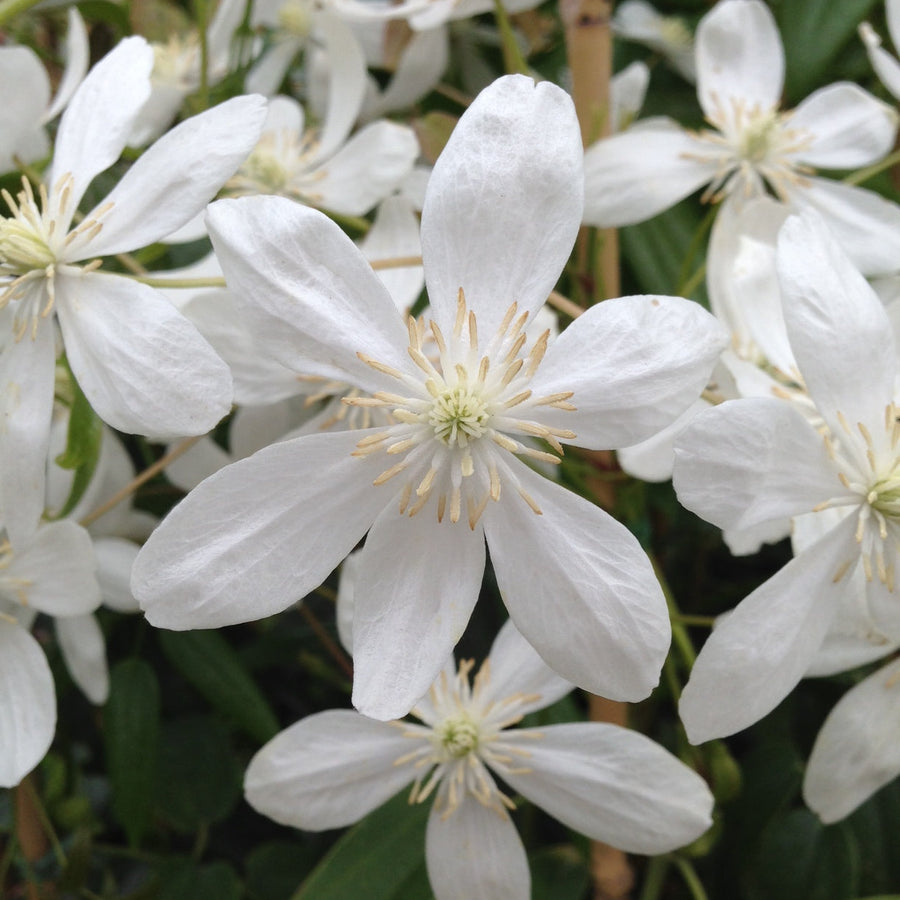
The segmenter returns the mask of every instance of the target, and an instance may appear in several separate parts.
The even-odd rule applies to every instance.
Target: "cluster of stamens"
[[[260,193],[281,195],[306,203],[315,204],[321,201],[321,195],[315,191],[316,184],[325,176],[324,170],[316,168],[315,163],[320,144],[319,133],[315,130],[308,130],[301,136],[288,128],[264,132],[254,149],[237,172],[225,185],[225,192],[231,196],[256,195]]]
[[[469,677],[474,664],[473,660],[460,661],[456,677],[448,678],[445,671],[432,686],[426,701],[411,712],[425,725],[402,722],[395,723],[405,736],[415,740],[420,746],[394,761],[396,766],[414,765],[420,772],[411,790],[409,803],[422,803],[438,789],[434,807],[446,818],[456,810],[467,793],[503,817],[514,805],[513,801],[500,791],[490,773],[489,767],[501,774],[528,774],[531,769],[520,764],[530,756],[527,750],[503,738],[503,730],[521,721],[525,707],[539,699],[537,695],[515,694],[493,702],[484,697],[490,678],[490,661],[486,660],[471,683]],[[519,737],[541,738],[540,732],[518,732]]]
[[[716,131],[706,129],[694,133],[695,137],[710,146],[709,152],[686,153],[683,157],[716,165],[717,173],[701,198],[705,202],[717,202],[740,186],[746,199],[758,195],[764,182],[779,199],[787,200],[788,186],[803,183],[812,170],[796,162],[794,157],[811,144],[812,136],[805,131],[786,127],[791,114],[749,105],[741,98],[732,97],[727,105],[713,94],[715,109],[707,119]]]
[[[354,456],[368,456],[376,452],[401,458],[373,481],[380,486],[404,472],[405,477],[399,503],[400,513],[415,516],[434,494],[437,498],[437,517],[440,522],[448,509],[451,523],[460,520],[464,498],[470,526],[473,530],[489,500],[499,501],[502,480],[508,480],[537,515],[542,513],[537,503],[519,484],[499,450],[557,465],[564,451],[559,439],[574,440],[574,432],[547,426],[521,414],[544,406],[573,411],[571,391],[535,398],[527,387],[546,351],[549,332],[543,332],[526,353],[528,312],[519,314],[515,302],[509,308],[495,336],[482,353],[479,349],[475,313],[466,309],[465,294],[460,287],[454,329],[448,340],[433,321],[426,327],[423,319],[408,319],[409,355],[423,376],[418,379],[359,353],[360,359],[378,371],[398,380],[411,394],[379,392],[370,397],[346,396],[343,402],[351,406],[374,408],[387,412],[395,424],[359,440]],[[542,439],[554,452],[539,449],[510,435]],[[433,341],[434,357],[429,356],[429,337]]]

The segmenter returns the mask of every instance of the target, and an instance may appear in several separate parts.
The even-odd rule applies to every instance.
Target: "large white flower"
[[[238,97],[181,124],[143,154],[106,198],[78,221],[78,206],[93,178],[117,161],[148,91],[153,52],[140,37],[125,40],[93,68],[71,100],[60,124],[54,157],[44,185],[35,192],[27,180],[17,199],[3,192],[10,214],[0,220],[0,311],[10,331],[0,337],[0,406],[6,422],[0,434],[0,510],[14,544],[35,525],[44,507],[43,473],[52,409],[58,321],[68,363],[91,405],[106,422],[122,431],[162,436],[203,433],[212,427],[231,407],[231,379],[227,368],[193,326],[157,292],[130,279],[98,271],[100,257],[130,251],[160,239],[201,210],[256,142],[264,115],[264,101],[258,97]]]
[[[582,834],[631,852],[657,854],[679,847],[699,836],[711,823],[712,796],[703,780],[657,744],[640,734],[614,725],[595,723],[560,724],[538,729],[511,729],[525,714],[544,708],[566,694],[572,687],[547,668],[509,622],[496,638],[490,655],[470,684],[471,660],[461,662],[457,673],[450,660],[413,713],[422,723],[374,721],[351,711],[333,710],[308,716],[273,738],[252,760],[245,777],[246,798],[257,810],[283,824],[312,831],[350,825],[412,782],[411,803],[435,798],[426,833],[426,863],[436,900],[526,900],[530,895],[530,877],[524,848],[507,811],[515,806],[494,781],[495,774],[523,796]]]
[[[858,266],[869,275],[896,271],[900,257],[900,208],[870,191],[812,176],[816,168],[836,169],[861,167],[877,161],[892,149],[897,126],[896,111],[850,82],[836,83],[816,91],[790,113],[779,110],[784,78],[784,52],[772,13],[761,0],[731,0],[717,4],[699,23],[696,38],[698,98],[710,128],[691,132],[665,116],[646,120],[630,131],[599,141],[585,152],[586,197],[585,222],[604,227],[632,224],[652,217],[703,186],[706,200],[726,200],[720,216],[732,218],[743,201],[769,192],[796,211],[815,209],[826,219]]]
[[[894,397],[898,363],[892,329],[881,302],[820,220],[791,217],[779,236],[777,264],[784,301],[784,319],[797,367],[825,427],[820,432],[794,406],[776,398],[732,401],[699,414],[681,433],[676,443],[675,485],[681,503],[722,528],[749,528],[805,513],[833,513],[830,526],[716,627],[700,654],[682,698],[681,712],[690,737],[695,742],[737,731],[770,712],[808,670],[839,613],[854,621],[853,604],[863,603],[866,618],[889,640],[900,641],[900,606],[897,583],[900,524],[900,426]]]
[[[214,203],[209,212],[210,233],[233,293],[244,299],[269,352],[297,371],[347,381],[373,396],[347,396],[348,404],[388,411],[395,424],[363,430],[307,436],[273,446],[210,477],[176,508],[146,544],[135,566],[133,586],[152,623],[171,628],[211,627],[279,612],[318,585],[368,531],[354,625],[355,706],[380,719],[404,715],[427,689],[463,631],[480,590],[487,542],[502,594],[518,627],[550,665],[570,680],[606,696],[633,700],[647,695],[656,682],[670,637],[664,601],[648,560],[632,534],[601,510],[537,474],[518,457],[555,463],[567,443],[606,448],[632,443],[665,425],[698,395],[726,338],[717,322],[697,305],[678,298],[636,297],[605,301],[582,315],[547,349],[547,334],[529,343],[524,325],[544,302],[568,257],[580,222],[582,154],[572,100],[556,86],[508,76],[483,92],[459,123],[429,182],[422,218],[422,247],[433,324],[411,320],[404,329],[394,303],[355,245],[326,216],[281,198],[261,197]],[[428,331],[439,350],[436,364],[422,352]],[[534,450],[532,439],[543,439],[547,450]]]

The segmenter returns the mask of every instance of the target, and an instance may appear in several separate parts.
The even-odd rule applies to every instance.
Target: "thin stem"
[[[692,864],[684,857],[676,854],[671,857],[673,861],[678,868],[688,889],[695,900],[708,900],[707,894]]]
[[[900,150],[896,150],[877,163],[852,173],[843,179],[843,183],[851,185],[857,185],[873,177],[883,171],[892,167],[896,164],[900,163]]]
[[[82,526],[86,527],[96,521],[113,508],[132,494],[142,485],[159,473],[167,466],[186,452],[206,435],[199,435],[185,439],[181,442],[171,451],[134,478],[131,482],[117,492],[105,502],[79,521]]]
[[[705,243],[708,234],[718,211],[717,206],[711,206],[693,235],[679,273],[676,291],[675,293],[680,296],[685,296],[684,291],[687,285],[691,283],[690,268],[701,248]]]
[[[209,109],[209,55],[207,30],[209,9],[207,0],[196,0],[195,4],[200,54],[200,82],[198,90],[198,96],[201,106],[201,110]]]
[[[3,0],[0,4],[0,27],[6,24],[7,21],[37,5],[40,0]]]
[[[666,600],[672,627],[673,643],[679,651],[688,670],[692,668],[697,657],[690,637],[682,620],[682,615],[677,605],[674,595],[661,567],[656,559],[650,554],[651,562],[656,576]]]
[[[22,783],[27,793],[31,804],[46,836],[48,838],[58,865],[63,870],[67,864],[67,857],[61,843],[31,778],[25,778]]]
[[[353,667],[351,661],[330,635],[307,604],[303,603],[299,608],[302,614],[319,641],[349,679],[353,679]]]
[[[161,278],[145,275],[134,276],[134,280],[146,285],[156,288],[167,289],[222,288],[227,287],[224,277],[190,278],[177,279],[173,278]]]
[[[688,626],[695,626],[712,628],[715,623],[715,617],[709,616],[685,614],[672,612],[669,617],[674,621],[678,621],[681,624]]]
[[[370,260],[369,263],[373,270],[379,270],[408,267],[413,266],[421,266],[423,261],[421,256],[406,256],[404,257],[398,257]]]
[[[639,900],[658,900],[664,885],[670,862],[670,857],[666,855],[652,857],[646,866],[645,876]]]
[[[501,0],[494,0],[494,14],[500,36],[505,70],[507,74],[528,74],[528,66],[519,46],[512,28],[508,14]]]
[[[706,273],[706,264],[705,262],[697,268],[693,274],[680,288],[677,292],[679,296],[685,297],[689,297],[702,281]]]
[[[574,320],[586,310],[574,302],[556,291],[551,291],[547,302]]]
[[[473,98],[465,93],[450,85],[444,83],[440,83],[434,88],[435,92],[458,104],[464,108],[468,108],[473,103]]]

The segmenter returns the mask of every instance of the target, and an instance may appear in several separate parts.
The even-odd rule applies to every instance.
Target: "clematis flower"
[[[612,22],[613,33],[618,37],[641,43],[660,54],[687,80],[693,83],[696,79],[693,36],[682,18],[660,14],[650,3],[643,0],[626,0],[616,6]]]
[[[895,98],[900,99],[900,63],[896,58],[882,48],[880,38],[868,22],[862,22],[859,27],[859,34],[865,46],[871,64],[876,74],[887,89]],[[892,41],[896,47],[900,38],[900,4],[895,0],[885,0],[885,8],[888,28]]]
[[[548,669],[510,622],[497,635],[490,655],[470,684],[473,660],[463,661],[456,672],[451,659],[412,714],[423,724],[402,721],[378,722],[348,710],[330,710],[307,717],[276,736],[254,756],[245,776],[245,793],[252,807],[280,823],[309,830],[323,830],[352,824],[412,782],[410,803],[434,802],[427,826],[425,854],[430,882],[437,900],[466,900],[473,897],[524,900],[531,896],[527,856],[507,811],[515,806],[495,782],[494,775],[565,824],[590,837],[634,853],[658,854],[691,842],[711,825],[712,796],[703,780],[657,744],[637,732],[604,723],[559,724],[539,729],[511,729],[525,714],[544,708],[569,692],[572,686]]]
[[[629,225],[652,217],[706,185],[703,200],[724,201],[712,233],[732,230],[737,213],[744,202],[769,192],[795,212],[814,210],[824,217],[861,270],[868,275],[896,272],[900,249],[900,208],[871,191],[813,176],[815,168],[839,169],[866,166],[880,159],[892,149],[897,127],[896,111],[852,83],[834,83],[815,92],[790,113],[779,110],[784,77],[784,52],[772,13],[761,0],[730,0],[718,4],[699,22],[696,37],[698,99],[711,128],[691,132],[665,116],[648,119],[630,131],[598,141],[585,152],[586,223],[603,227]]]
[[[650,564],[634,537],[603,511],[534,472],[520,457],[554,464],[567,442],[592,447],[621,447],[659,429],[697,397],[726,338],[706,310],[681,298],[635,297],[606,301],[583,314],[548,347],[546,334],[529,343],[524,326],[543,304],[570,253],[580,220],[582,152],[573,104],[560,88],[507,76],[483,92],[462,118],[430,177],[422,217],[422,248],[433,324],[411,320],[404,329],[393,301],[354,244],[324,215],[281,198],[259,197],[213,203],[208,218],[212,240],[233,293],[242,299],[269,354],[300,372],[345,381],[372,396],[347,395],[346,404],[389,412],[393,425],[307,436],[275,445],[212,476],[192,492],[152,535],[136,561],[132,585],[151,623],[170,628],[212,627],[278,613],[319,584],[368,532],[354,622],[354,705],[382,720],[403,716],[428,689],[464,629],[480,590],[488,544],[498,582],[517,627],[561,675],[602,695],[624,699],[646,696],[655,684],[671,636],[664,600]],[[437,365],[423,353],[427,330],[438,348]]]
[[[892,329],[882,304],[820,219],[791,217],[783,227],[778,241],[777,262],[787,334],[800,375],[825,427],[820,432],[793,405],[772,397],[728,402],[699,414],[676,440],[675,486],[681,503],[722,528],[751,528],[787,517],[829,513],[829,523],[783,569],[752,593],[716,627],[699,655],[681,700],[681,714],[692,742],[735,732],[755,722],[778,704],[811,667],[839,616],[854,621],[860,604],[874,627],[889,641],[900,642],[900,607],[897,584],[900,514],[897,497],[900,480],[900,434],[895,396],[898,362]]]
[[[12,308],[11,331],[0,337],[0,409],[7,422],[0,436],[0,510],[14,544],[33,528],[44,508],[44,464],[52,413],[57,323],[71,370],[98,415],[118,430],[158,436],[196,434],[209,430],[231,407],[231,379],[227,368],[193,326],[154,290],[128,278],[99,271],[99,257],[129,251],[160,239],[201,210],[256,142],[264,115],[263,98],[238,97],[182,123],[148,150],[130,169],[110,194],[74,225],[79,204],[93,178],[117,160],[148,93],[153,54],[143,38],[125,39],[94,67],[74,95],[62,119],[46,183],[35,193],[27,179],[17,198],[2,192],[10,214],[0,220],[0,308]]]

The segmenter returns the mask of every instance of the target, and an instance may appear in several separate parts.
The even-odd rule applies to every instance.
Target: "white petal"
[[[233,98],[183,122],[166,134],[143,154],[104,201],[115,205],[103,218],[103,229],[97,237],[85,242],[84,252],[92,256],[109,255],[142,247],[170,234],[200,212],[249,154],[259,138],[265,114],[265,100],[257,94]]]
[[[861,421],[874,433],[884,430],[885,406],[892,401],[898,367],[892,329],[881,301],[848,258],[821,219],[809,216],[790,218],[779,233],[777,263],[784,300],[784,317],[793,350],[810,396],[836,436],[842,434],[839,413],[846,415],[852,427]]]
[[[494,641],[490,651],[490,679],[486,682],[481,695],[482,702],[500,701],[515,694],[535,695],[537,699],[519,707],[523,714],[549,706],[572,691],[573,685],[561,677],[547,666],[532,646],[521,634],[510,618],[502,627]]]
[[[318,179],[315,184],[316,204],[325,209],[341,214],[364,215],[400,185],[403,180],[411,171],[419,152],[418,142],[411,128],[383,120],[369,124],[356,134],[314,173]]]
[[[321,213],[281,197],[256,197],[220,201],[209,206],[208,219],[211,236],[231,291],[242,300],[253,327],[262,335],[268,352],[297,371],[343,380],[372,391],[396,386],[361,361],[356,354],[361,351],[377,361],[406,372],[418,372],[407,355],[408,334],[389,295],[359,251],[339,227]]]
[[[644,62],[636,61],[614,75],[610,83],[610,96],[612,131],[617,132],[622,131],[637,117],[644,102],[650,77],[650,70]]]
[[[279,34],[276,39],[258,58],[254,63],[245,80],[245,90],[250,93],[257,93],[267,97],[276,93],[283,82],[290,66],[304,44],[300,39],[292,35]],[[257,4],[253,4],[255,14]]]
[[[74,681],[93,704],[100,705],[105,704],[109,690],[109,675],[106,661],[105,644],[103,634],[94,616],[88,615],[58,618],[54,621],[58,642],[67,668]]]
[[[862,167],[878,161],[892,149],[897,130],[897,114],[893,108],[882,102],[855,84],[843,82],[829,85],[816,91],[804,100],[792,113],[789,128],[808,133],[814,140],[795,155],[801,162],[816,167],[834,169]]]
[[[76,7],[70,6],[67,12],[67,20],[68,24],[65,49],[65,67],[53,101],[42,117],[44,122],[49,122],[64,109],[88,70],[90,55],[89,41],[84,21]]]
[[[353,823],[388,800],[405,785],[412,782],[416,773],[412,766],[394,766],[395,761],[415,749],[417,745],[392,724],[375,721],[348,710],[330,710],[312,715],[296,723],[273,738],[252,759],[245,776],[244,787],[247,800],[257,811],[282,824],[315,831],[341,827]]]
[[[767,111],[778,107],[784,79],[784,51],[774,18],[768,7],[759,0],[732,0],[717,5],[699,23],[695,38],[698,93],[702,108],[707,117],[714,118],[717,108],[730,106],[733,101],[743,101],[745,107]]]
[[[148,540],[134,564],[131,587],[152,624],[176,630],[218,626],[262,618],[285,609],[320,584],[356,544],[391,497],[370,484],[383,468],[383,461],[351,457],[356,443],[367,431],[316,435],[276,444],[209,477],[172,511]]]
[[[100,417],[118,430],[161,437],[201,434],[211,429],[230,409],[232,390],[229,370],[190,322],[154,289],[120,276],[94,272],[84,275],[77,272],[56,277],[57,308],[69,363],[81,388]]]
[[[697,303],[674,297],[638,296],[607,300],[588,309],[553,342],[530,385],[535,397],[571,391],[575,412],[549,408],[540,411],[540,422],[574,431],[577,437],[568,442],[594,449],[613,449],[641,442],[671,423],[698,399],[709,378],[716,360],[729,341],[724,327]]]
[[[531,896],[529,867],[523,845],[509,816],[484,806],[471,796],[465,796],[457,809],[446,817],[433,809],[429,818],[426,834],[426,860],[429,878],[436,900],[527,900]]]
[[[111,166],[119,157],[126,144],[134,121],[150,93],[150,75],[153,65],[153,51],[144,39],[136,36],[124,39],[92,68],[73,96],[62,118],[57,136],[55,153],[47,183],[53,187],[64,174],[71,173],[74,180],[71,192],[70,208],[73,212],[94,176]]]
[[[469,307],[475,311],[482,341],[493,337],[510,304],[517,301],[520,311],[534,311],[544,303],[569,256],[581,218],[583,188],[580,132],[570,96],[549,82],[537,84],[522,76],[506,76],[497,80],[477,97],[455,128],[431,175],[422,217],[422,241],[429,300],[437,323],[448,334],[456,316],[458,290],[463,287]]]
[[[584,223],[599,227],[618,227],[644,221],[667,209],[713,179],[716,173],[715,165],[703,159],[707,155],[701,143],[677,123],[667,118],[659,117],[640,122],[640,128],[635,128],[596,142],[584,153],[585,195]]]
[[[896,739],[900,721],[900,660],[895,660],[848,691],[830,713],[818,735],[809,760],[803,786],[803,795],[808,805],[828,824],[843,818],[900,773],[900,744]]]
[[[701,412],[680,432],[675,443],[674,485],[681,504],[721,528],[744,529],[769,521],[809,511],[821,502],[848,493],[841,485],[822,438],[791,404],[774,398],[752,398],[728,402]]]
[[[361,551],[355,551],[348,555],[341,565],[339,576],[336,603],[336,625],[339,638],[344,649],[352,656],[353,638],[353,621],[355,606],[355,595],[356,585],[359,580],[359,564]]]
[[[100,586],[103,605],[120,612],[139,612],[139,606],[130,589],[130,583],[132,568],[139,549],[138,545],[133,541],[118,537],[94,538],[94,551],[97,561],[97,578]]]
[[[867,21],[859,25],[859,35],[865,45],[869,60],[877,76],[895,98],[900,97],[900,62],[893,56],[881,47],[881,40]]]
[[[790,195],[791,206],[795,211],[813,210],[822,216],[847,254],[865,275],[895,274],[897,267],[897,260],[900,256],[900,206],[871,191],[851,185],[826,179],[807,177],[801,188],[792,191]]]
[[[855,519],[850,518],[829,533],[821,541],[798,556],[741,602],[732,613],[720,620],[698,656],[678,707],[690,741],[695,744],[743,730],[773,710],[803,677],[825,637],[839,603],[847,594],[847,580],[834,578],[845,563],[859,554],[854,537]]]
[[[49,748],[55,731],[56,719],[56,704],[53,678],[44,653],[33,637],[23,627],[0,619],[0,695],[4,696],[0,708],[0,787],[14,787],[40,761]]]
[[[383,720],[403,717],[426,692],[464,631],[478,597],[485,565],[485,547],[481,527],[471,530],[466,522],[438,522],[434,519],[401,515],[393,502],[383,510],[370,531],[359,561],[359,577],[355,591],[353,628],[354,687],[352,702],[363,714]]]
[[[186,492],[190,491],[205,479],[236,460],[209,436],[203,438],[166,467],[166,477],[176,486]]]
[[[654,741],[634,731],[607,723],[574,723],[544,727],[539,733],[526,731],[504,733],[502,738],[527,750],[527,773],[502,775],[517,791],[568,826],[590,838],[630,852],[652,855],[667,852],[695,840],[712,824],[713,797],[702,778]]]
[[[24,541],[36,528],[43,512],[45,499],[45,474],[53,405],[55,366],[55,342],[52,322],[41,321],[33,337],[28,333],[19,341],[10,339],[0,354],[0,465],[3,475],[0,479],[0,518],[14,547]]]
[[[543,514],[537,517],[516,493],[514,485],[508,483],[499,502],[489,504],[484,515],[485,532],[500,591],[517,627],[551,668],[574,684],[610,699],[636,701],[645,698],[656,684],[670,641],[670,627],[665,601],[646,555],[629,531],[593,504],[519,465],[514,472],[522,487],[537,502]]]
[[[0,110],[0,173],[16,168],[13,156],[22,156],[22,144],[30,134],[40,129],[40,121],[49,99],[50,89],[48,77],[37,55],[28,47],[2,46],[0,50],[0,83],[5,86],[4,101]],[[8,89],[15,84],[16,90]]]

